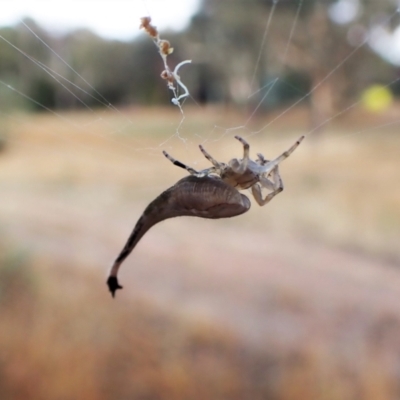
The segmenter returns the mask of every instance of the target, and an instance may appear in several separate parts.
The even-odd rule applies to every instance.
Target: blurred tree
[[[252,94],[253,107],[263,100],[261,109],[283,100],[293,102],[304,96],[310,106],[312,127],[316,129],[329,117],[353,102],[367,83],[378,80],[389,81],[394,69],[376,55],[366,43],[371,25],[379,19],[380,24],[385,18],[394,22],[395,8],[390,0],[377,1],[367,0],[282,0],[221,1],[203,0],[198,14],[194,16],[188,30],[189,40],[193,41],[192,52],[194,59],[201,61],[203,72],[208,71],[209,76],[199,78],[199,86],[203,87],[202,92],[212,91],[218,100],[238,104],[249,104],[248,96]],[[290,97],[287,87],[293,88],[293,76],[297,81]],[[267,90],[271,90],[266,99],[262,99]],[[276,79],[278,84],[265,86]],[[287,95],[278,94],[283,89]]]
[[[0,34],[4,39],[0,41],[0,79],[31,98],[45,107],[59,109],[83,107],[87,106],[92,107],[111,104],[118,105],[132,103],[140,104],[159,103],[167,103],[170,95],[165,83],[160,77],[163,67],[155,46],[149,38],[142,37],[132,42],[110,41],[103,39],[92,32],[84,29],[77,30],[64,36],[52,36],[44,31],[33,20],[26,20],[12,28],[0,28]],[[16,93],[2,86],[0,92],[0,105],[15,104]],[[40,105],[28,100],[24,99],[24,108],[43,109]],[[30,29],[47,44],[42,43],[29,29]],[[175,53],[171,58],[172,63],[177,59]],[[69,68],[67,62],[73,69]]]
[[[180,73],[195,99],[201,103],[220,102],[265,110],[277,105],[294,104],[303,98],[309,104],[312,126],[317,129],[327,119],[353,102],[367,85],[376,82],[391,82],[395,69],[370,49],[368,35],[378,26],[390,32],[399,26],[399,14],[391,0],[202,0],[200,9],[185,32],[177,33],[164,32],[161,36],[169,39],[176,51],[168,58],[172,68],[185,58],[196,61],[188,68],[183,68]],[[171,94],[159,76],[164,67],[153,42],[143,35],[131,42],[108,41],[87,30],[78,30],[65,36],[52,36],[28,18],[14,27],[0,29],[0,35],[5,39],[0,41],[0,78],[48,108],[62,108],[127,104],[167,104]],[[0,89],[0,105],[13,104],[17,95],[3,85]],[[25,56],[24,52],[57,73],[49,71],[53,77]],[[63,63],[60,57],[80,73],[80,77]],[[50,50],[30,30],[34,32],[56,52]],[[34,102],[26,101],[27,106],[32,107]]]
[[[49,60],[49,53],[45,46],[33,36],[26,26],[33,30],[46,41],[51,43],[51,38],[32,19],[26,19],[13,28],[4,28],[0,30],[0,34],[4,40],[0,40],[0,76],[2,80],[10,84],[29,96],[31,96],[41,84],[45,83],[47,78],[43,79],[43,71],[28,59],[24,54],[27,54],[38,62],[48,64]],[[1,96],[0,103],[6,107],[8,103],[15,104],[17,103],[11,99],[12,93],[10,92],[2,91],[0,95]],[[33,103],[25,100],[25,107],[32,107]]]

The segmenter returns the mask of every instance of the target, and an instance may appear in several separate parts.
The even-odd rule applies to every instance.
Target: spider
[[[278,194],[283,191],[283,183],[279,173],[279,163],[288,157],[301,143],[305,136],[301,136],[290,148],[275,159],[271,161],[266,159],[261,153],[257,153],[258,158],[254,161],[249,158],[250,145],[240,136],[235,136],[235,139],[242,143],[244,152],[242,159],[233,158],[227,164],[217,161],[206,151],[202,145],[199,145],[200,150],[203,154],[213,165],[213,167],[198,171],[176,160],[165,151],[163,151],[164,156],[177,166],[187,170],[192,175],[200,177],[205,176],[215,175],[221,178],[224,182],[237,189],[242,190],[251,188],[252,193],[256,201],[260,206],[264,206]],[[262,188],[273,190],[263,200],[262,196]]]
[[[217,161],[200,145],[200,149],[204,156],[212,163],[213,167],[198,171],[173,158],[166,151],[162,152],[173,164],[188,171],[190,175],[183,178],[174,185],[162,193],[148,205],[137,222],[125,245],[113,264],[107,280],[108,287],[113,297],[117,289],[122,289],[117,277],[120,266],[132,251],[143,236],[152,226],[166,219],[181,216],[194,216],[211,219],[226,218],[240,215],[248,211],[251,205],[249,198],[238,191],[250,188],[256,201],[260,206],[264,206],[283,190],[283,183],[278,170],[279,163],[288,157],[299,145],[305,136],[302,136],[286,151],[272,161],[265,159],[263,155],[258,153],[258,158],[254,161],[249,158],[249,145],[242,137],[234,136],[243,144],[244,154],[242,159],[233,158],[227,164]],[[262,199],[262,191],[263,187],[272,191]]]

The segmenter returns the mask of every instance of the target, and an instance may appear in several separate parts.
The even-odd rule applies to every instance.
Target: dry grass
[[[380,319],[372,322],[368,330],[370,336],[361,338],[360,342],[346,344],[345,337],[340,341],[329,340],[329,332],[316,332],[299,346],[292,348],[247,344],[227,328],[206,319],[183,316],[139,299],[114,303],[103,293],[103,282],[90,271],[77,272],[77,266],[55,264],[48,260],[32,258],[10,251],[2,253],[0,275],[0,310],[2,318],[2,328],[0,332],[0,386],[3,400],[48,398],[63,399],[201,399],[319,399],[396,399],[398,395],[398,362],[400,323],[395,315],[382,315]]]
[[[240,365],[241,355],[240,348],[230,334],[207,323],[191,323],[141,301],[131,301],[116,308],[99,288],[100,282],[99,278],[86,273],[71,273],[71,266],[49,265],[39,267],[40,273],[36,272],[38,261],[3,258],[1,271],[1,301],[2,329],[0,335],[1,361],[0,376],[2,399],[118,399],[127,398],[138,399],[147,398],[168,399],[239,398],[249,378],[239,375],[246,372]]]
[[[397,399],[400,364],[400,311],[398,307],[399,271],[392,267],[400,261],[400,191],[398,184],[400,138],[393,129],[352,134],[363,128],[356,119],[330,127],[318,141],[307,140],[281,168],[287,190],[263,210],[254,204],[248,215],[223,222],[179,219],[157,226],[145,237],[123,268],[124,289],[115,302],[110,300],[103,281],[107,264],[118,252],[137,217],[150,200],[184,174],[161,157],[161,148],[166,148],[177,158],[200,167],[207,165],[197,148],[200,136],[210,153],[222,161],[240,153],[240,147],[232,135],[246,133],[242,128],[230,133],[213,125],[226,127],[239,126],[246,117],[217,110],[188,113],[180,131],[187,141],[172,136],[181,116],[162,110],[132,110],[123,115],[107,113],[64,115],[68,123],[49,115],[17,116],[9,120],[8,146],[0,157],[1,230],[4,250],[0,259],[0,390],[2,399],[206,399],[341,399]],[[283,151],[304,129],[307,120],[302,113],[287,116],[288,125],[282,124],[249,139],[253,152],[262,151],[268,157]],[[10,250],[16,242],[29,256]],[[382,123],[364,118],[366,126]],[[254,126],[261,127],[268,121],[256,120]]]
[[[223,127],[240,126],[246,116],[213,110],[201,114],[189,110],[181,129],[185,142],[173,135],[181,117],[176,113],[159,110],[140,110],[119,115],[108,113],[96,115],[86,114],[67,114],[66,119],[77,126],[72,127],[56,118],[46,115],[31,117],[18,117],[10,134],[10,153],[2,156],[4,167],[0,172],[1,179],[16,183],[49,184],[67,187],[99,186],[122,192],[123,196],[129,195],[129,200],[147,201],[183,175],[183,170],[171,167],[161,154],[161,149],[168,149],[175,157],[200,168],[208,165],[198,150],[197,145],[201,141],[216,158],[226,160],[241,153],[240,145],[233,138],[234,134],[249,134],[244,128],[227,133]],[[371,255],[400,261],[400,248],[397,243],[400,236],[400,188],[398,184],[400,140],[395,125],[369,131],[370,126],[377,126],[393,117],[372,120],[361,114],[361,123],[355,124],[354,117],[330,127],[318,141],[311,136],[281,168],[287,191],[261,212],[255,204],[246,221],[250,228],[267,229],[278,234],[301,235],[327,243],[359,250]],[[250,138],[253,154],[259,150],[272,157],[288,147],[294,139],[304,132],[308,122],[300,111],[283,118],[288,124],[274,127]],[[253,121],[254,127],[264,126],[268,120]]]

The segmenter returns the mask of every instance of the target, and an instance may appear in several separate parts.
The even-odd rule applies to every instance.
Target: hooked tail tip
[[[110,276],[107,281],[107,283],[109,290],[111,293],[113,298],[115,297],[115,293],[118,289],[122,289],[123,287],[120,285],[116,276]]]

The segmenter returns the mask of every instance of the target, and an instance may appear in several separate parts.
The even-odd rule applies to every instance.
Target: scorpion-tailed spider
[[[261,206],[264,206],[283,190],[283,183],[279,173],[279,164],[291,155],[306,136],[301,136],[290,148],[273,160],[268,160],[259,152],[255,161],[251,160],[249,156],[250,145],[240,136],[234,137],[243,144],[243,159],[232,158],[228,163],[218,162],[200,145],[200,150],[213,166],[204,170],[198,171],[173,158],[166,151],[162,152],[173,164],[188,171],[190,175],[183,178],[174,185],[162,193],[148,205],[137,222],[125,245],[113,264],[108,277],[107,284],[113,297],[117,289],[122,289],[118,281],[117,275],[122,262],[126,259],[146,232],[157,223],[170,218],[181,216],[193,216],[211,219],[228,218],[242,214],[249,210],[251,204],[249,198],[238,191],[250,188],[256,202]],[[262,188],[271,191],[263,199],[262,195]]]

